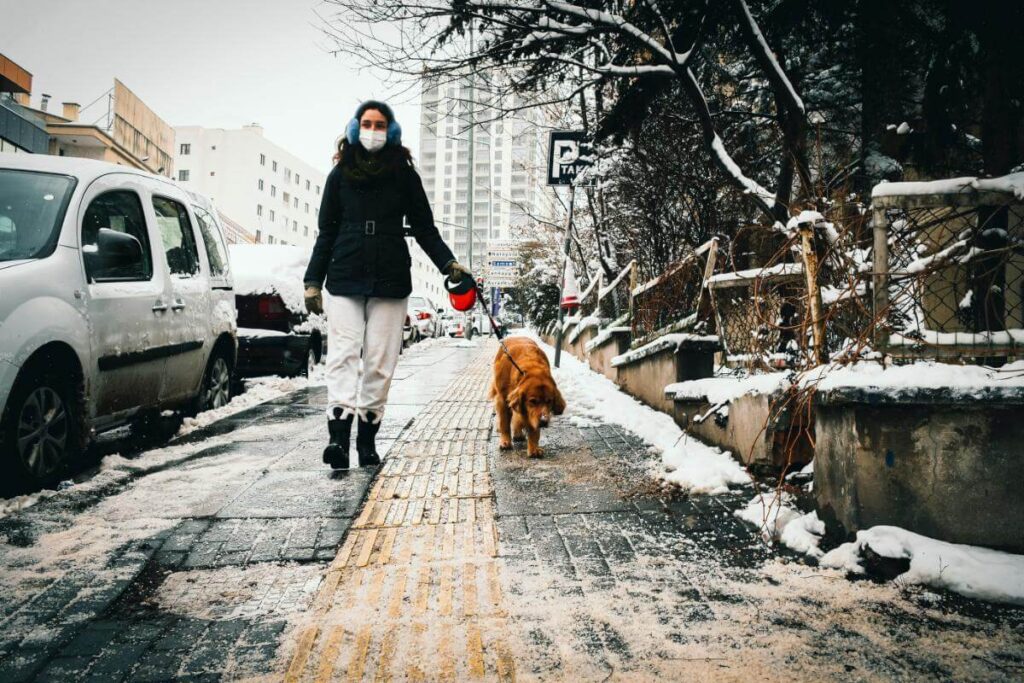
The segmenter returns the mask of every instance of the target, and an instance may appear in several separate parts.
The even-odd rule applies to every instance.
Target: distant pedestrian
[[[414,168],[410,151],[401,145],[401,129],[390,107],[381,101],[366,101],[358,108],[339,145],[336,165],[327,179],[319,215],[319,232],[304,279],[306,308],[315,314],[326,310],[329,331],[327,362],[329,444],[323,454],[323,461],[336,469],[348,469],[350,432],[354,417],[358,423],[356,445],[361,466],[380,464],[375,442],[402,344],[408,297],[411,292],[411,259],[403,231],[403,218],[411,227],[411,234],[442,273],[457,281],[470,272],[457,261],[436,228],[421,178]],[[326,296],[320,293],[326,277]]]

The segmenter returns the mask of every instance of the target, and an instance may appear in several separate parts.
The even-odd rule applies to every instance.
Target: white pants
[[[393,299],[359,296],[334,296],[325,290],[323,294],[328,326],[328,351],[326,363],[326,374],[328,393],[327,417],[332,418],[335,406],[343,409],[343,418],[356,412],[366,421],[366,411],[373,411],[379,420],[383,413],[395,368],[401,351],[404,321],[407,311],[407,298]],[[360,357],[362,353],[362,372],[360,377]]]

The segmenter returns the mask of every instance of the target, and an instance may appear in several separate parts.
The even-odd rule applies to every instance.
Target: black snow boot
[[[380,415],[368,411],[366,415],[367,421],[360,419],[358,424],[356,444],[360,467],[380,466],[381,461],[375,445],[375,437],[380,427]]]
[[[349,457],[350,437],[353,415],[342,418],[343,409],[336,407],[334,411],[334,418],[328,419],[329,443],[323,453],[323,462],[330,465],[332,469],[349,469]]]

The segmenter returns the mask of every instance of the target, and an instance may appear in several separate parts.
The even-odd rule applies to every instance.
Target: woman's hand
[[[306,309],[309,313],[318,314],[322,314],[323,312],[321,287],[309,286],[305,288],[304,296]]]
[[[460,282],[464,276],[472,276],[470,270],[456,261],[452,261],[448,266],[447,271],[447,275],[450,281],[454,283]]]

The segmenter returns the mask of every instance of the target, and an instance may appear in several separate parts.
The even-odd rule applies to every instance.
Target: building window
[[[273,235],[269,235],[271,236],[268,236],[268,244],[273,244],[275,243],[275,239]]]
[[[290,196],[289,192],[285,191],[283,191],[282,196],[283,201],[286,205],[288,204],[290,200]]]
[[[304,209],[306,214],[310,213],[309,212],[309,204],[307,201],[304,205]]]
[[[278,164],[276,161],[272,161],[272,171],[275,172],[278,170]]]
[[[211,171],[210,174],[211,177],[215,176],[215,171]]]
[[[298,185],[300,184],[300,176],[297,172],[295,175],[295,184]]]
[[[190,155],[191,144],[189,143],[181,143],[180,146],[180,155]]]
[[[290,168],[285,167],[284,172],[284,174],[286,182],[290,182],[292,177],[292,173]]]
[[[304,236],[308,237],[309,235],[309,229],[308,225],[304,225]]]
[[[189,181],[189,170],[179,170],[178,177],[178,181]]]
[[[257,229],[255,233],[255,239],[256,243],[260,243],[262,240],[262,233],[260,229]]]
[[[271,197],[276,197],[276,186],[272,184],[271,186],[271,190],[270,191]]]
[[[211,151],[215,151],[216,149],[216,145],[211,145]]]
[[[264,180],[259,178],[258,183],[258,189],[261,191],[265,190],[264,189]]]
[[[297,196],[293,198],[293,207],[297,209],[299,205],[299,201]]]
[[[293,232],[297,232],[298,225],[297,224],[297,220],[293,220]]]
[[[311,188],[311,182],[308,178],[306,181],[306,189],[308,192]]]
[[[275,222],[275,212],[272,208],[269,212],[269,218],[271,222]]]
[[[320,191],[321,189],[319,185],[316,185],[316,195],[318,196],[320,195]]]
[[[265,167],[266,163],[266,155],[261,153],[259,156],[260,156],[260,165]]]
[[[259,218],[263,215],[263,207],[261,204],[257,204],[257,208],[256,213]]]

